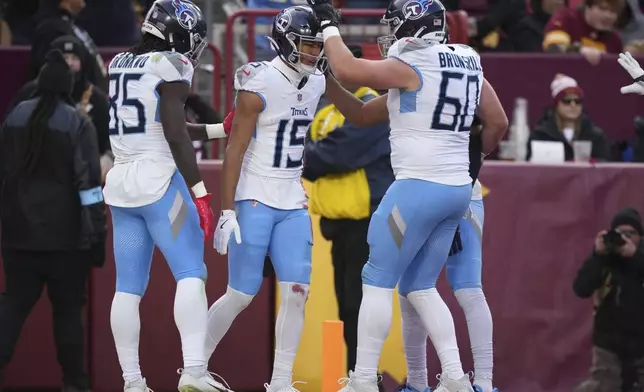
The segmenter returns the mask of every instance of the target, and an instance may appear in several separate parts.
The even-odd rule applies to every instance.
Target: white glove
[[[214,246],[218,253],[222,255],[228,254],[227,253],[228,244],[232,233],[234,234],[237,245],[241,243],[241,237],[240,228],[236,218],[236,214],[234,210],[223,210],[216,227],[214,241]]]
[[[625,86],[620,89],[620,92],[623,94],[635,93],[640,95],[644,95],[644,80],[637,80],[643,76],[644,76],[644,71],[638,62],[633,58],[629,52],[619,54],[618,63],[627,71],[634,81],[631,85]]]

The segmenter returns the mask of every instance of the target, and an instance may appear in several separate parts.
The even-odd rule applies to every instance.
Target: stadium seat
[[[450,42],[453,43],[464,44],[468,44],[469,40],[468,27],[468,16],[467,12],[461,10],[457,11],[447,12],[447,23],[449,28],[450,36]]]
[[[488,0],[460,0],[460,9],[464,10],[469,14],[480,16],[485,15],[489,7]]]
[[[374,60],[382,59],[379,49],[378,45],[377,43],[373,43],[369,42],[371,43],[364,43],[362,44],[363,52],[363,58],[367,59]]]

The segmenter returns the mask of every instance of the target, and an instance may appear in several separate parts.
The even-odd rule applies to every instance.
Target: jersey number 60
[[[478,75],[469,75],[465,76],[464,73],[443,71],[441,74],[442,78],[440,85],[439,95],[433,116],[431,128],[435,130],[440,130],[464,132],[465,131],[469,132],[472,121],[478,105],[480,94],[480,89],[479,84],[480,80]],[[463,107],[459,98],[447,96],[447,91],[450,80],[461,84],[465,83],[465,105]],[[450,115],[444,111],[446,105],[451,105],[454,109],[454,113],[452,116],[452,122],[447,124],[441,122],[441,115]],[[474,84],[476,91],[474,102],[470,102],[470,85]],[[467,121],[468,116],[472,117]]]
[[[117,73],[109,74],[109,82],[115,81],[114,94],[109,97],[110,112],[109,135],[121,135],[144,133],[146,125],[146,115],[144,106],[139,99],[132,98],[128,98],[128,82],[133,81],[138,81],[142,76],[142,74]],[[123,122],[119,120],[117,113],[119,107],[130,107],[136,109],[138,120],[138,124],[131,127],[126,126]],[[114,127],[111,126],[113,121]]]

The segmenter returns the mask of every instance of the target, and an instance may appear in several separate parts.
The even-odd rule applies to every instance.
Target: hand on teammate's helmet
[[[222,255],[227,254],[228,246],[231,235],[234,234],[237,245],[242,242],[240,228],[236,218],[236,214],[234,210],[223,210],[219,219],[215,233],[214,246],[218,253]]]
[[[449,256],[452,256],[462,251],[463,250],[461,238],[460,233],[460,226],[457,226],[456,230],[451,247],[449,252]]]
[[[326,28],[331,26],[338,27],[340,23],[340,14],[333,6],[330,0],[307,0],[311,6],[316,15],[317,19],[320,24],[322,32]]]
[[[213,223],[214,225],[214,214],[211,208],[211,194],[209,193],[204,196],[195,199],[195,203],[197,211],[200,221],[200,225],[204,233],[204,238],[206,243],[212,241],[214,230]]]
[[[226,135],[230,135],[230,134],[232,130],[232,124],[234,117],[235,113],[235,109],[233,108],[227,115],[223,121],[223,125],[224,131]]]
[[[619,91],[623,94],[635,93],[640,95],[644,95],[644,71],[640,65],[632,56],[629,52],[619,54],[618,62],[629,74],[633,80],[633,83],[627,86],[622,87]]]

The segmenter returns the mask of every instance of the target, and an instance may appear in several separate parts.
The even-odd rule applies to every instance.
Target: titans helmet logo
[[[416,20],[421,18],[425,13],[428,9],[430,4],[432,4],[433,0],[410,0],[404,4],[402,11],[407,20]]]
[[[279,31],[283,33],[287,31],[291,24],[291,19],[290,14],[286,13],[281,13],[283,14],[278,15],[275,22],[275,28]]]
[[[173,0],[172,4],[175,10],[175,15],[177,19],[180,26],[187,30],[191,30],[195,27],[197,19],[194,11],[191,5],[183,2],[180,0]]]

